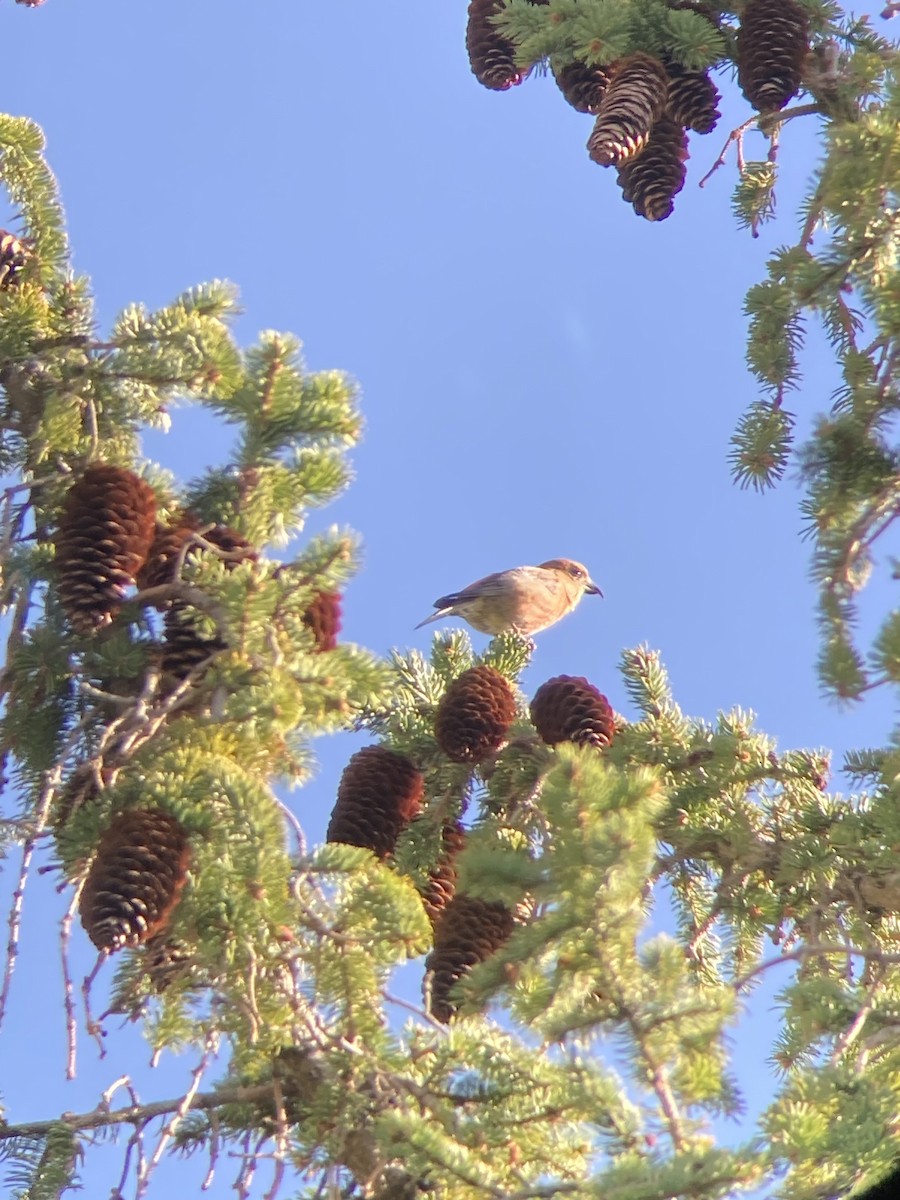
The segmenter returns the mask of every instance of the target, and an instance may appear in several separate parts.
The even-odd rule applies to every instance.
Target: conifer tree
[[[68,979],[69,1071],[79,1038],[106,1035],[112,1014],[138,1021],[155,1052],[192,1048],[195,1084],[185,1093],[0,1125],[0,1158],[17,1197],[57,1197],[74,1184],[98,1131],[120,1131],[123,1180],[143,1197],[164,1152],[195,1152],[221,1172],[224,1145],[236,1151],[236,1193],[251,1196],[255,1170],[270,1170],[265,1193],[518,1200],[565,1194],[640,1200],[721,1197],[776,1180],[790,1200],[823,1200],[884,1177],[900,1155],[897,1124],[900,1047],[898,744],[852,754],[847,765],[861,788],[850,800],[830,791],[828,755],[819,750],[783,750],[740,709],[695,719],[680,710],[658,652],[639,646],[621,656],[631,711],[614,714],[597,680],[559,675],[527,696],[519,683],[533,646],[506,633],[477,655],[466,633],[438,631],[429,656],[397,651],[386,661],[339,639],[339,596],[351,583],[358,547],[346,529],[303,539],[304,514],[342,491],[360,426],[354,383],[341,373],[308,371],[295,336],[268,331],[246,349],[231,335],[236,289],[220,281],[195,287],[155,313],[135,304],[98,332],[87,279],[72,273],[58,193],[33,122],[0,116],[0,181],[24,228],[0,236],[0,464],[9,481],[0,505],[0,562],[8,644],[2,677],[3,844],[20,866],[0,1001],[1,1022],[14,977],[22,898],[37,862],[53,864],[68,902],[60,938],[89,937],[98,952],[82,1025]],[[740,161],[734,212],[751,231],[770,214],[783,122],[818,120],[824,147],[796,244],[778,253],[748,297],[749,364],[764,390],[734,435],[734,467],[740,484],[771,487],[795,455],[803,473],[821,595],[824,683],[842,697],[900,680],[900,620],[889,614],[868,655],[853,642],[854,600],[869,574],[871,548],[900,512],[900,460],[894,438],[900,116],[897,49],[827,0],[749,0],[735,7],[659,0],[511,0],[478,8],[478,46],[501,45],[506,85],[546,59],[566,96],[587,113],[640,216],[664,220],[682,179],[682,130],[708,131],[717,119],[710,70],[731,64],[773,150],[765,163]],[[716,1143],[709,1119],[741,1111],[728,1031],[760,978],[784,979],[776,1057],[785,1075],[755,1134],[738,1147]],[[236,431],[231,460],[187,482],[142,456],[141,431],[167,427],[173,400],[200,404]],[[341,727],[365,731],[370,743],[347,763],[326,844],[310,848],[277,789],[309,779],[311,739]],[[810,312],[826,324],[845,384],[807,446],[793,451],[786,394],[799,386],[798,351]],[[423,1006],[398,1019],[390,976],[411,959],[422,967]],[[678,149],[653,171],[654,126]],[[674,933],[652,933],[654,911],[674,914]]]

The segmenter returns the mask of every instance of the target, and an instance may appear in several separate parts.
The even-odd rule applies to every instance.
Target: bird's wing
[[[501,572],[493,573],[468,585],[459,592],[440,597],[434,604],[439,608],[448,608],[477,599],[500,595],[508,595],[511,587],[520,581],[519,576],[529,568],[515,568]]]

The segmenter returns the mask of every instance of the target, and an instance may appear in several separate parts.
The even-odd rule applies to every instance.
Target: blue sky
[[[795,122],[784,132],[778,223],[754,242],[730,216],[734,156],[701,191],[697,185],[748,108],[727,75],[721,124],[709,137],[692,136],[688,180],[672,218],[658,226],[640,220],[622,200],[613,173],[590,164],[584,147],[592,120],[569,109],[548,77],[498,95],[480,87],[469,72],[464,43],[466,0],[334,0],[322,4],[225,0],[52,0],[30,11],[8,1],[0,10],[4,55],[2,106],[43,125],[68,215],[77,268],[93,277],[101,330],[128,301],[161,305],[195,282],[225,276],[240,285],[244,311],[237,330],[246,345],[265,327],[293,331],[303,339],[309,367],[346,369],[360,382],[366,429],[350,491],[309,525],[352,524],[365,540],[364,567],[346,595],[344,636],[378,652],[430,645],[431,629],[413,631],[436,598],[490,571],[564,555],[585,561],[606,594],[543,635],[524,682],[528,691],[560,671],[587,676],[628,716],[617,665],[621,650],[645,641],[661,651],[683,709],[709,718],[735,704],[752,709],[781,745],[844,748],[884,741],[894,717],[886,697],[843,711],[822,698],[816,678],[815,600],[793,482],[762,498],[731,485],[726,460],[729,435],[756,391],[744,365],[743,293],[764,274],[767,252],[796,236],[794,210],[817,156],[814,121]],[[92,1107],[102,1086],[147,1055],[135,1030],[125,1030],[102,1064],[84,1038],[78,1080],[64,1084],[64,1039],[52,884],[38,882],[26,913],[26,943],[9,1024],[0,1038],[8,1116],[21,1120]],[[227,442],[206,413],[178,409],[170,437],[149,439],[147,452],[186,477],[222,456]],[[313,841],[323,835],[348,744],[338,738],[319,745],[320,777],[290,800]],[[789,401],[802,431],[827,405],[836,378],[826,344],[812,330],[803,391]],[[189,1082],[184,1062],[141,1078],[144,1098],[174,1094]],[[744,1062],[751,1101],[762,1100],[774,1084],[756,1040]],[[885,611],[893,599],[886,583],[873,585],[865,612]],[[764,142],[754,134],[747,157],[764,157]],[[227,1170],[210,1195],[229,1195]],[[176,1177],[163,1171],[152,1197]]]

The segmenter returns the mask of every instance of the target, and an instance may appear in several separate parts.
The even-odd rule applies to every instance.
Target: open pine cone
[[[154,537],[156,500],[152,487],[131,471],[112,465],[94,464],[68,490],[56,539],[55,567],[60,601],[73,627],[80,632],[90,632],[110,623],[148,555]]]
[[[605,66],[593,65],[576,60],[560,68],[553,67],[553,76],[564,98],[578,112],[596,114],[609,83],[612,70],[612,64]]]
[[[430,873],[428,881],[422,893],[422,900],[429,917],[434,925],[455,894],[458,873],[455,860],[464,847],[466,838],[465,830],[459,821],[445,823],[442,832],[440,857]]]
[[[472,967],[484,961],[506,941],[513,929],[513,916],[501,902],[490,902],[458,892],[441,914],[436,924],[434,948],[426,959],[425,968],[431,982],[431,1016],[446,1024],[458,1010],[458,1002],[449,996],[454,985],[471,971]]]
[[[664,117],[655,123],[645,150],[638,156],[621,163],[617,169],[617,177],[625,200],[631,202],[635,212],[649,221],[662,221],[673,213],[674,198],[683,187],[686,175],[685,161],[688,157],[687,138],[683,128],[674,121]]]
[[[503,0],[469,0],[466,45],[472,71],[480,83],[492,90],[505,90],[522,82],[530,72],[517,68],[515,60],[515,46],[493,23],[492,18],[504,10]],[[534,5],[545,5],[549,0],[529,0]]]
[[[190,848],[186,830],[173,815],[161,809],[126,809],[116,815],[101,837],[97,852],[84,884],[80,900],[80,910],[83,926],[98,950],[112,952],[124,946],[135,946],[147,941],[165,927],[179,899],[186,881]]]
[[[809,41],[808,12],[795,0],[747,0],[737,38],[738,81],[746,98],[757,111],[764,113],[780,111],[799,90]]]
[[[613,66],[609,83],[602,96],[593,130],[587,144],[591,160],[605,166],[620,163],[641,153],[648,141],[652,127],[664,111],[668,93],[668,77],[662,64],[658,59],[643,53],[635,53],[619,60]]]

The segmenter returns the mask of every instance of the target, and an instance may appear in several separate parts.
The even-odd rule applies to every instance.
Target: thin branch
[[[210,1111],[230,1104],[250,1102],[272,1098],[272,1083],[252,1085],[237,1085],[194,1095],[186,1107],[183,1096],[144,1104],[133,1104],[112,1110],[102,1105],[89,1112],[79,1114],[69,1113],[55,1119],[15,1124],[0,1124],[0,1142],[18,1138],[33,1139],[44,1137],[61,1124],[74,1132],[124,1125],[140,1126],[159,1117],[180,1112],[184,1115],[189,1111]]]
[[[213,1030],[207,1036],[202,1058],[192,1072],[192,1082],[181,1103],[165,1126],[149,1161],[142,1170],[138,1179],[135,1200],[140,1200],[145,1195],[153,1172],[161,1160],[166,1148],[189,1110],[199,1091],[200,1084],[215,1055],[218,1041],[217,1033]]]

